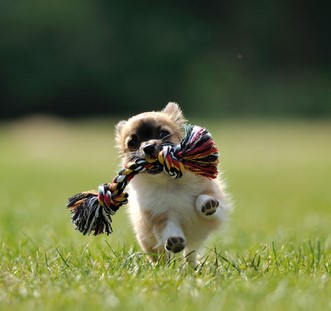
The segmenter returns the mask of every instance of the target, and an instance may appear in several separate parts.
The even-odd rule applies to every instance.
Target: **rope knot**
[[[110,184],[103,184],[98,187],[98,200],[101,206],[105,207],[105,206],[109,209],[109,213],[112,215],[116,213],[120,206],[128,203],[128,193],[122,191],[118,191],[122,189],[117,189],[117,185],[120,185],[117,183],[112,183]]]
[[[185,167],[175,155],[175,151],[173,147],[168,145],[165,145],[158,155],[158,160],[163,167],[164,172],[170,176],[171,177],[175,179],[182,177],[185,170]]]

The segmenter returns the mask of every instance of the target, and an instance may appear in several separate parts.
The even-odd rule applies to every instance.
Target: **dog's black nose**
[[[144,146],[143,150],[146,155],[153,156],[155,154],[156,150],[156,146],[153,144],[149,144],[145,146]]]

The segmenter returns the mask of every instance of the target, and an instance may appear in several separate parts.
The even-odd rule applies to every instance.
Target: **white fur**
[[[130,197],[130,206],[128,210],[138,241],[143,249],[149,252],[153,249],[157,252],[162,252],[167,239],[171,237],[182,237],[185,241],[185,255],[190,254],[188,259],[194,266],[196,263],[196,251],[201,247],[207,236],[221,224],[225,219],[229,208],[225,202],[224,192],[221,183],[217,180],[212,180],[186,172],[182,178],[174,179],[163,173],[156,175],[145,174],[145,173],[137,175],[131,182]],[[199,209],[211,196],[219,201],[219,206],[214,214],[209,216],[204,215]],[[164,228],[158,231],[153,220],[163,215],[165,220]],[[147,219],[145,212],[152,216]]]

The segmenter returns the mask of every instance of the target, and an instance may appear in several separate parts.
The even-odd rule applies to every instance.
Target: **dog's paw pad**
[[[215,199],[208,199],[203,205],[201,209],[201,212],[207,216],[211,215],[215,213],[219,205],[219,201]]]
[[[174,253],[177,253],[181,251],[185,248],[185,242],[184,238],[180,237],[169,237],[167,241],[165,247],[167,251],[170,251]]]

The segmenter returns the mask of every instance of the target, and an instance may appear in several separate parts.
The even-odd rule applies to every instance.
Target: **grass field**
[[[110,236],[86,237],[75,231],[70,221],[70,213],[65,208],[67,197],[78,192],[95,188],[101,183],[109,181],[119,168],[113,145],[113,120],[96,120],[69,122],[51,119],[33,118],[0,125],[0,310],[205,310],[331,310],[331,121],[279,120],[273,119],[206,121],[200,120],[198,124],[209,128],[221,152],[221,167],[236,206],[227,228],[214,235],[206,244],[200,266],[193,272],[180,257],[165,265],[151,266],[136,245],[123,208],[113,217],[114,233]]]

